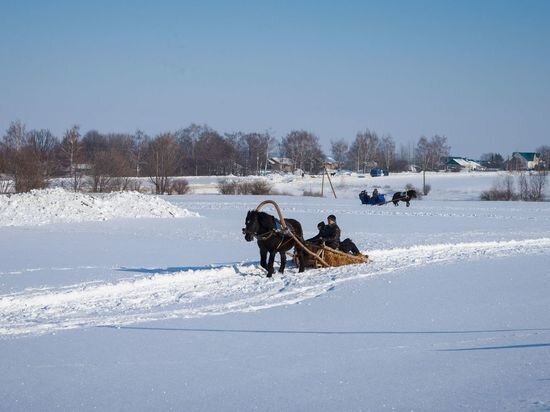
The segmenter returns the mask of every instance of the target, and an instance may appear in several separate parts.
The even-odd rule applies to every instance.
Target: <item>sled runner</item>
[[[354,255],[322,245],[321,246],[312,244],[305,241],[288,228],[282,213],[277,203],[271,200],[267,200],[260,203],[256,209],[259,212],[265,205],[272,205],[276,210],[280,224],[280,231],[294,240],[296,244],[293,257],[296,264],[299,265],[299,259],[298,255],[302,254],[304,260],[303,265],[306,267],[320,268],[325,267],[333,267],[353,264],[368,263],[368,256],[360,254]],[[301,249],[301,253],[298,253],[297,249]]]

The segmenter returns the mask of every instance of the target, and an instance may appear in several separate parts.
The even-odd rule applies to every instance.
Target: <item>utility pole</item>
[[[326,175],[328,180],[334,196],[334,198],[337,198],[334,188],[331,181],[330,176],[327,170],[325,165],[323,165],[324,172],[323,177],[322,192],[323,194],[324,178],[325,173]]]

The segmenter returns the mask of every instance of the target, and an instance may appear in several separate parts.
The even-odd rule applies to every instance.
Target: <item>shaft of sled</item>
[[[266,200],[262,202],[257,206],[256,211],[260,211],[265,205],[270,204],[274,207],[277,213],[283,229],[287,229],[285,221],[281,211],[279,207],[275,201],[271,200]]]
[[[260,211],[265,205],[270,204],[276,209],[280,222],[281,220],[281,225],[286,232],[295,240],[297,244],[311,256],[322,263],[324,267],[331,267],[326,262],[326,261],[311,251],[287,228],[284,218],[280,209],[278,205],[275,201],[271,200],[266,200],[257,205],[256,211]]]

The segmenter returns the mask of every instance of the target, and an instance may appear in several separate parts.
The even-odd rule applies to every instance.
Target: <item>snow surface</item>
[[[366,188],[370,193],[375,187],[382,193],[393,195],[393,193],[403,191],[408,184],[418,189],[423,188],[424,179],[431,188],[430,200],[479,200],[482,192],[488,190],[503,176],[508,175],[508,172],[470,172],[450,173],[427,172],[425,176],[421,173],[391,173],[387,176],[372,177],[368,174],[346,173],[339,172],[330,178],[338,198],[357,198],[360,191]],[[269,174],[261,178],[268,181],[276,192],[296,196],[302,196],[305,191],[319,193],[323,190],[324,195],[328,197],[332,196],[331,188],[327,178],[320,175],[309,175]],[[218,194],[218,183],[225,180],[250,180],[259,178],[245,177],[234,177],[203,176],[199,177],[187,177],[192,192],[198,194]],[[148,183],[143,181],[144,186]]]
[[[245,242],[240,231],[247,211],[266,197],[199,194],[159,197],[133,194],[115,201],[127,212],[115,216],[99,196],[92,202],[107,218],[74,218],[74,193],[35,193],[19,203],[20,217],[6,211],[5,197],[0,205],[0,245],[3,255],[0,266],[0,410],[21,411],[64,410],[260,410],[264,411],[417,410],[452,410],[537,411],[550,410],[550,203],[482,202],[473,199],[493,182],[486,175],[450,174],[431,178],[432,193],[406,207],[359,205],[356,182],[365,179],[371,189],[374,179],[354,177],[337,189],[338,199],[274,195],[287,217],[298,218],[308,236],[314,234],[317,222],[334,212],[345,237],[351,237],[372,260],[367,264],[299,272],[294,266],[268,280],[260,266],[257,244]],[[387,176],[387,190],[401,190],[411,176]],[[280,180],[277,184],[286,193],[299,193],[306,184]],[[129,212],[132,203],[148,205],[150,215]],[[166,210],[186,216],[200,213],[201,219],[174,219]]]

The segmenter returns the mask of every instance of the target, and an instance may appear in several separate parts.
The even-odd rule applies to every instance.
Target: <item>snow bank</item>
[[[33,226],[54,223],[110,220],[117,218],[166,218],[199,217],[197,213],[178,207],[155,196],[145,195],[135,192],[120,192],[107,194],[91,195],[66,191],[60,188],[41,190],[34,190],[28,193],[13,195],[9,197],[0,197],[0,226]]]

